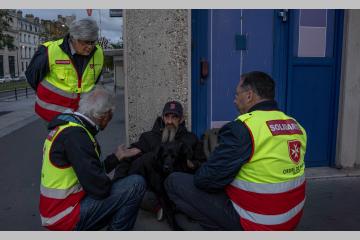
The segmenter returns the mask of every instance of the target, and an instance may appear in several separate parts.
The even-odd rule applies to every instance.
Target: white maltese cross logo
[[[300,160],[300,154],[301,142],[298,140],[290,140],[289,142],[288,140],[288,145],[289,155],[291,159],[294,163],[298,164]]]

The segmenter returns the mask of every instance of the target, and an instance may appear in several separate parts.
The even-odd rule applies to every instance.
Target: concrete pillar
[[[340,93],[339,118],[337,145],[337,157],[336,164],[340,167],[348,168],[360,166],[360,86],[360,69],[359,65],[360,61],[360,33],[359,29],[360,15],[360,10],[345,10],[344,39],[342,65],[342,76]]]
[[[188,127],[189,126],[191,97],[190,92],[190,65],[191,61],[190,38],[190,10],[124,10],[124,56],[125,66],[125,125],[127,133],[127,142],[133,142],[137,140],[141,132],[150,130],[157,116],[160,116],[164,104],[169,100],[179,100],[183,105]]]

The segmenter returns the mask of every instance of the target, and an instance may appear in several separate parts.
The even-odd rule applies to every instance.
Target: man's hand
[[[194,170],[192,169],[195,169],[195,165],[191,160],[187,160],[187,165],[190,169]]]
[[[119,161],[123,160],[125,158],[131,157],[136,155],[141,152],[141,150],[137,148],[135,148],[127,149],[124,144],[122,144],[118,146],[116,151],[115,154]]]

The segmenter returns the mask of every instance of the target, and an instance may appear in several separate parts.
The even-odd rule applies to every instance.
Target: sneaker
[[[159,210],[157,210],[156,214],[156,218],[158,221],[162,221],[164,218],[163,208],[159,208]]]

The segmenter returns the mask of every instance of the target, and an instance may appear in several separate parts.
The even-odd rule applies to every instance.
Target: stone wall
[[[189,67],[190,61],[189,47],[190,45],[189,37],[190,31],[188,21],[189,10],[124,10],[124,45],[125,49],[124,53],[125,69],[125,123],[127,134],[127,142],[131,143],[137,140],[141,132],[150,130],[157,116],[160,116],[164,103],[170,100],[179,100],[183,105],[186,119],[189,121],[189,117],[191,96],[189,91],[190,81]]]

